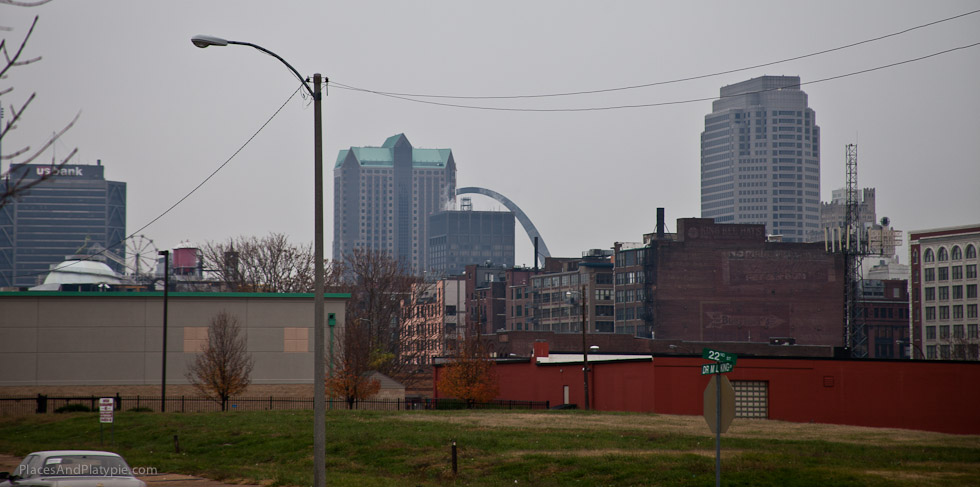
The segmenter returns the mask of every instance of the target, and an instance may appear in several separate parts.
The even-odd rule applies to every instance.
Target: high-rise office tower
[[[701,217],[714,218],[717,223],[765,223],[767,234],[780,236],[784,241],[803,242],[820,240],[820,137],[814,111],[808,107],[807,94],[799,89],[800,78],[795,76],[763,76],[721,88],[720,98],[712,103],[713,112],[705,116],[705,129],[701,136]]]
[[[440,276],[461,275],[467,265],[490,263],[507,267],[513,267],[515,258],[515,217],[513,213],[502,211],[472,211],[472,206],[467,207],[464,203],[462,211],[448,210],[435,213],[429,217],[428,236],[428,257],[426,270],[434,278]]]
[[[116,258],[106,262],[117,273],[124,273],[126,226],[126,182],[106,181],[101,161],[96,165],[66,165],[59,167],[42,164],[15,165],[10,171],[10,181],[39,179],[56,170],[57,175],[35,186],[16,199],[9,200],[0,210],[0,287],[28,287],[38,285],[49,272],[51,265],[63,262],[68,255],[77,254],[96,245],[106,248]]]
[[[355,248],[371,249],[385,251],[415,272],[424,270],[427,253],[427,228],[429,215],[446,208],[455,196],[456,184],[456,168],[451,149],[414,149],[403,133],[388,138],[381,147],[353,147],[339,152],[334,171],[334,229],[333,258],[338,260]]]

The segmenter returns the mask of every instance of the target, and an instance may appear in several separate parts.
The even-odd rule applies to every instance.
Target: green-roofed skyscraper
[[[333,258],[337,261],[357,247],[387,251],[418,273],[426,268],[427,245],[426,230],[429,215],[446,208],[454,198],[456,189],[456,166],[450,149],[414,149],[403,133],[388,138],[381,147],[354,147],[340,151],[334,169],[334,229]]]

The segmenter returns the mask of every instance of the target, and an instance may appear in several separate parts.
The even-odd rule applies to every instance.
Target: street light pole
[[[169,274],[170,266],[169,262],[170,250],[158,251],[158,254],[164,256],[164,285],[162,327],[163,334],[162,337],[162,363],[161,368],[162,372],[161,381],[161,412],[165,412],[166,388],[167,347],[168,323],[168,308],[169,286]]]
[[[586,286],[582,283],[580,291],[567,291],[566,294],[570,300],[573,294],[579,294],[581,307],[581,322],[582,338],[583,360],[584,399],[584,410],[589,410],[589,387],[588,374],[589,370],[588,361],[587,332],[586,309]]]
[[[308,79],[303,78],[295,68],[278,55],[258,45],[246,42],[232,41],[205,35],[197,35],[192,38],[192,43],[199,48],[205,48],[211,46],[242,45],[254,48],[276,58],[296,76],[313,99],[314,105],[314,232],[315,269],[314,284],[314,397],[314,487],[325,487],[326,468],[325,463],[325,426],[326,404],[325,398],[324,295],[324,262],[323,249],[324,239],[323,216],[323,181],[321,84],[328,82],[320,73],[314,73],[312,89]]]
[[[587,324],[586,319],[586,289],[584,283],[581,287],[581,308],[582,330],[583,367],[584,385],[584,410],[590,410],[589,399],[589,386],[588,373],[589,369],[588,360],[588,349],[586,341]]]

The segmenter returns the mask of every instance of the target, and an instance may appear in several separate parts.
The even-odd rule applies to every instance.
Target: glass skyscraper
[[[796,76],[763,76],[721,88],[721,97],[713,102],[712,113],[705,116],[705,128],[701,135],[701,217],[714,218],[717,223],[765,223],[767,234],[780,236],[783,241],[804,242],[820,240],[820,165],[819,132],[814,111],[808,107],[807,94],[800,89],[800,78]]]
[[[58,171],[55,176],[31,188],[25,193],[6,202],[0,210],[0,287],[29,287],[39,284],[47,274],[51,265],[63,262],[66,257],[97,245],[106,248],[121,260],[125,260],[126,214],[126,182],[106,181],[101,161],[96,165],[67,165],[59,167],[43,164],[30,164],[16,165],[10,170],[9,181],[0,181],[4,184],[41,178],[52,171]],[[123,274],[125,270],[121,263],[108,259],[106,263],[117,273]]]

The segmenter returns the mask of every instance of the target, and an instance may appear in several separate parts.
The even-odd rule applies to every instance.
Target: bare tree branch
[[[29,2],[13,0],[0,0],[0,4],[24,7],[33,7],[45,4],[52,0],[37,0]]]
[[[41,56],[21,61],[19,59],[38,21],[39,17],[35,16],[31,26],[27,33],[21,42],[15,54],[11,57],[6,47],[6,40],[0,43],[0,52],[2,52],[6,61],[4,66],[0,67],[0,79],[4,78],[7,72],[14,67],[26,65],[40,60]],[[4,1],[0,0],[0,4]]]
[[[230,291],[297,293],[313,291],[313,280],[315,256],[311,244],[299,246],[290,243],[284,234],[272,233],[265,237],[239,237],[231,239],[224,243],[207,242],[202,249],[204,265],[209,274],[226,285]]]
[[[358,333],[345,335],[345,340],[358,340],[358,343],[345,343],[344,347],[362,355],[355,363],[362,367],[358,373],[376,370],[409,386],[419,380],[417,357],[421,349],[412,341],[405,336],[417,337],[403,333],[402,328],[409,325],[403,314],[403,309],[409,309],[408,303],[415,302],[414,295],[425,291],[425,287],[420,285],[421,279],[410,274],[407,266],[394,259],[387,252],[365,249],[356,249],[345,257],[338,274],[340,290],[351,293],[346,312],[346,323],[357,323]]]
[[[68,156],[57,163],[52,162],[51,169],[39,178],[26,179],[27,171],[23,170],[16,174],[18,167],[32,162],[48,149],[76,123],[80,116],[80,111],[68,124],[55,134],[39,149],[23,159],[20,158],[32,150],[29,145],[0,156],[0,160],[11,160],[10,169],[5,173],[0,174],[0,208],[30,189],[48,180],[58,176],[59,170],[77,154],[77,148],[73,149]],[[41,60],[40,56],[28,59],[21,59],[25,48],[40,18],[36,15],[30,28],[13,54],[8,50],[6,39],[0,41],[0,51],[3,55],[5,63],[0,67],[0,79],[5,79],[12,68],[29,64]],[[32,93],[19,109],[14,105],[10,104],[11,116],[4,126],[0,126],[0,141],[13,129],[17,128],[17,124],[25,111],[36,97],[36,93]],[[29,2],[10,0],[0,0],[0,5],[9,5],[25,7],[31,7],[46,4],[48,0],[41,0]],[[13,92],[13,86],[0,90],[0,97]]]

